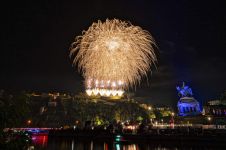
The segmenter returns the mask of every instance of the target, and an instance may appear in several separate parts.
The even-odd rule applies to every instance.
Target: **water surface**
[[[192,143],[184,145],[183,143],[169,144],[168,142],[167,146],[165,143],[158,142],[160,143],[154,143],[151,141],[143,143],[131,142],[121,142],[109,141],[101,140],[95,141],[86,139],[82,140],[80,140],[73,138],[52,138],[47,136],[49,135],[41,135],[37,136],[32,137],[34,148],[40,150],[178,150],[182,149],[187,150],[208,150],[223,149],[220,147],[215,146],[199,145],[195,145]]]

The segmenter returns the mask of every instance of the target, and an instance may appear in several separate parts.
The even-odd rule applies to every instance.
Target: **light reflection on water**
[[[47,147],[48,139],[48,135],[33,135],[32,138],[32,142],[36,145],[42,147]]]
[[[78,140],[71,138],[48,138],[48,135],[38,135],[40,136],[35,135],[37,136],[32,136],[32,140],[35,148],[33,149],[38,150],[172,150],[185,149],[189,150],[200,149],[204,149],[209,150],[213,148],[201,147],[196,148],[192,147],[187,147],[167,146],[163,146],[159,144],[155,145],[148,143],[137,144],[133,143],[116,143],[112,141],[104,142],[105,141],[100,141]]]

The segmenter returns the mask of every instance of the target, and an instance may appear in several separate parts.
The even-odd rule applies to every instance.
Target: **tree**
[[[21,127],[25,125],[27,120],[27,119],[31,118],[30,112],[29,101],[29,97],[23,92],[14,94],[14,95],[4,92],[5,93],[1,94],[0,101],[0,107],[1,111],[0,112],[0,116],[1,128],[12,127]]]

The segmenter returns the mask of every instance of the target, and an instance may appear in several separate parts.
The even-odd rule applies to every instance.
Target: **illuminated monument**
[[[193,116],[201,114],[200,106],[198,101],[195,99],[194,99],[193,95],[192,90],[188,85],[187,87],[183,81],[183,85],[181,87],[177,86],[176,88],[178,92],[178,94],[180,98],[177,104],[178,110],[178,115],[181,116]]]

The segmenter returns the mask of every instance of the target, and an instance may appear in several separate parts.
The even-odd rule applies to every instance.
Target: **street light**
[[[148,110],[151,110],[153,108],[150,106],[149,105]]]
[[[171,114],[174,118],[175,113],[173,112]]]
[[[170,126],[172,128],[174,128],[174,114],[175,116],[174,112],[171,113]]]
[[[209,115],[207,118],[209,126],[211,123],[212,118],[210,116]]]
[[[32,122],[30,119],[28,120],[27,121],[27,125],[30,126]]]
[[[207,121],[211,121],[211,117],[206,118],[209,120]]]
[[[158,125],[158,123],[159,122],[155,121],[155,125]]]
[[[161,119],[162,125],[163,123],[163,119]]]

